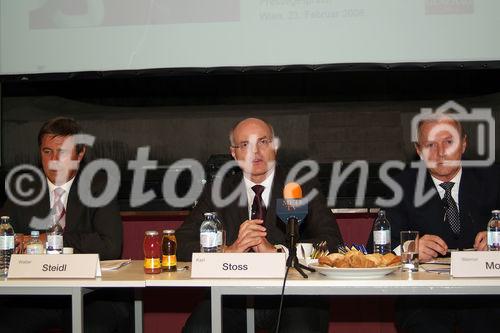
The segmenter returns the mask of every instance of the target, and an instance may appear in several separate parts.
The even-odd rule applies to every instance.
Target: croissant
[[[345,259],[339,259],[334,262],[334,266],[332,267],[343,268],[350,268],[349,262],[344,258]]]
[[[319,258],[318,261],[320,265],[326,265],[331,267],[344,268],[367,268],[382,267],[395,266],[399,264],[402,258],[392,253],[388,253],[384,255],[377,253],[364,255],[364,254],[357,250],[351,250],[345,254],[333,253]]]
[[[369,254],[365,255],[365,258],[374,262],[376,268],[377,267],[381,267],[383,264],[382,255],[378,253],[373,253],[375,254]]]
[[[375,263],[372,261],[367,259],[363,254],[359,252],[358,254],[350,256],[348,260],[351,267],[356,268],[370,268],[375,267]]]
[[[328,256],[321,256],[323,257],[319,257],[318,262],[321,265],[327,265],[331,267],[333,267],[333,265],[334,261]]]
[[[382,256],[383,267],[384,266],[388,266],[397,258],[398,258],[395,254],[391,253],[388,253]]]

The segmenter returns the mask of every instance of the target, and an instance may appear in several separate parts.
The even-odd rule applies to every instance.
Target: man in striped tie
[[[427,262],[441,256],[447,256],[451,250],[486,250],[486,226],[492,210],[500,207],[500,179],[497,167],[480,168],[462,167],[462,158],[467,146],[467,137],[461,123],[450,113],[445,112],[425,118],[418,123],[417,132],[416,152],[424,162],[427,171],[422,177],[416,168],[409,168],[395,178],[403,191],[403,197],[400,203],[393,207],[387,209],[387,215],[392,227],[392,243],[395,248],[400,242],[400,230],[417,230],[420,234],[418,245],[419,258],[421,262]],[[396,320],[399,327],[410,332],[453,332],[457,326],[464,332],[496,331],[495,322],[499,314],[496,309],[498,300],[486,296],[480,297],[471,296],[461,297],[424,297],[412,296],[400,298],[397,307]],[[419,204],[418,194],[431,193],[430,199]],[[419,191],[419,183],[424,186]]]
[[[98,253],[101,260],[121,258],[122,234],[122,225],[116,198],[95,207],[87,207],[79,195],[79,187],[87,185],[80,176],[83,160],[87,150],[86,146],[75,142],[75,136],[82,133],[80,125],[71,118],[58,117],[47,121],[39,131],[38,140],[41,164],[44,178],[21,182],[24,191],[31,191],[36,195],[42,193],[41,199],[29,205],[21,204],[9,197],[1,212],[12,217],[14,231],[29,235],[32,229],[39,229],[44,240],[48,222],[40,222],[40,227],[34,224],[32,218],[37,217],[39,221],[57,221],[63,228],[63,241],[65,247],[72,247],[75,253]],[[68,299],[47,296],[43,298],[32,298],[28,299],[16,297],[0,300],[1,312],[6,316],[2,323],[1,332],[35,332],[61,327],[70,332],[71,322],[66,319],[71,317],[71,307]],[[85,303],[84,328],[86,332],[118,332],[127,331],[129,323],[129,300],[107,290],[100,290],[87,295]],[[107,183],[107,178],[97,173],[90,183],[91,192],[97,194],[102,193]],[[30,320],[18,320],[26,317]],[[16,184],[15,178],[12,183]]]

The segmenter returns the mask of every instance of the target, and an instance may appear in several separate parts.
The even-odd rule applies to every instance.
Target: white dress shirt
[[[271,194],[271,189],[274,179],[275,172],[274,168],[268,176],[263,182],[259,184],[255,183],[243,176],[246,189],[248,204],[249,219],[251,219],[252,206],[255,196],[255,192],[251,189],[255,185],[260,185],[264,186],[264,190],[261,195],[264,204],[266,208],[269,206],[269,202]]]
[[[54,185],[48,178],[47,181],[49,193],[50,203],[50,208],[52,208],[54,204],[55,199],[55,195],[54,190],[57,188],[61,188],[65,191],[61,197],[61,201],[63,204],[65,209],[67,209],[67,205],[68,195],[75,178],[74,176],[73,178],[64,184],[59,186]]]
[[[271,194],[271,191],[275,173],[275,169],[273,169],[266,179],[262,183],[258,184],[253,182],[245,177],[243,177],[246,189],[247,196],[248,202],[248,213],[249,219],[251,219],[252,207],[253,201],[255,197],[255,192],[251,189],[255,185],[260,185],[264,186],[264,190],[261,196],[264,204],[266,208],[269,206],[269,202]],[[289,252],[285,245],[277,244],[273,246],[278,250],[285,253],[288,259]]]
[[[454,185],[451,191],[451,195],[454,200],[459,211],[460,211],[459,202],[459,190],[462,172],[462,168],[460,168],[459,172],[449,181],[454,183]],[[444,189],[439,185],[445,182],[438,179],[433,176],[431,176],[439,195],[442,200],[445,194],[445,189]]]

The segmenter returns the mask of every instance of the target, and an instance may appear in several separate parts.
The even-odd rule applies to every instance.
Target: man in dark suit
[[[98,253],[101,260],[121,258],[122,228],[118,205],[115,198],[99,207],[87,207],[79,196],[78,188],[91,182],[90,192],[95,199],[104,191],[107,179],[98,174],[93,180],[80,178],[79,167],[86,152],[86,146],[74,143],[75,136],[81,133],[81,128],[74,120],[67,118],[54,118],[43,125],[38,136],[40,155],[44,179],[35,179],[31,181],[20,181],[21,188],[16,188],[17,180],[25,177],[26,173],[15,174],[10,184],[11,192],[2,210],[2,214],[11,216],[14,231],[28,235],[35,228],[43,234],[55,218],[64,227],[63,238],[64,246],[73,248],[75,253]],[[66,330],[70,330],[70,308],[68,300],[60,297],[14,297],[4,300],[2,330],[6,332],[37,332],[45,328],[63,326]],[[129,305],[123,300],[112,302],[116,295],[105,290],[92,293],[85,297],[85,332],[113,332],[117,330],[127,330],[129,321]],[[20,191],[28,194],[31,190],[33,197],[23,199],[32,199],[41,193],[39,200],[27,205],[21,201]],[[55,214],[57,204],[62,208]],[[19,320],[20,316],[29,320]],[[44,233],[40,238],[46,238]]]
[[[450,249],[468,249],[487,250],[485,229],[492,210],[500,207],[499,174],[495,168],[463,168],[461,164],[462,157],[467,145],[467,138],[460,123],[449,115],[439,115],[422,120],[418,125],[418,142],[415,143],[416,151],[425,164],[427,171],[424,177],[420,177],[417,169],[404,170],[396,179],[403,190],[403,199],[399,204],[386,210],[392,229],[392,243],[394,248],[400,244],[400,230],[416,230],[420,232],[419,243],[419,261],[424,262],[429,261],[439,256],[445,256]],[[403,329],[413,332],[453,332],[456,326],[467,332],[493,331],[498,313],[495,309],[495,301],[486,297],[424,297],[413,296],[400,298],[397,308],[397,324]],[[418,198],[430,191],[434,194],[426,201]],[[422,193],[416,192],[419,181],[424,184]]]
[[[213,184],[207,184],[198,203],[177,233],[178,245],[178,256],[180,260],[190,261],[193,252],[198,252],[200,248],[199,232],[204,213],[215,211],[221,219],[226,233],[226,243],[225,252],[273,252],[280,251],[286,243],[286,234],[285,225],[276,217],[276,199],[281,198],[286,177],[286,173],[276,165],[277,144],[271,125],[259,119],[251,118],[239,122],[233,128],[230,134],[230,152],[238,164],[242,172],[225,178],[220,188],[220,198],[226,198],[233,192],[241,194],[227,206],[220,206],[212,195]],[[317,242],[327,240],[331,250],[342,242],[340,232],[333,215],[326,205],[326,201],[319,191],[318,181],[310,181],[302,185],[305,195],[316,188],[319,192],[309,203],[308,215],[301,227],[300,234],[302,242]],[[329,313],[327,305],[320,299],[316,303],[309,297],[286,298],[281,326],[284,332],[323,332],[327,330]],[[224,298],[223,329],[228,332],[242,331],[245,324],[245,299],[240,297]],[[273,329],[276,324],[279,297],[255,297],[256,327],[261,328]],[[184,332],[210,332],[210,303],[206,300],[200,304],[188,320]],[[243,206],[237,203],[243,196]]]

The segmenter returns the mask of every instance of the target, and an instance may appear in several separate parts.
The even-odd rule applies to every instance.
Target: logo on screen
[[[425,5],[425,15],[455,15],[474,14],[474,0],[426,0]]]

